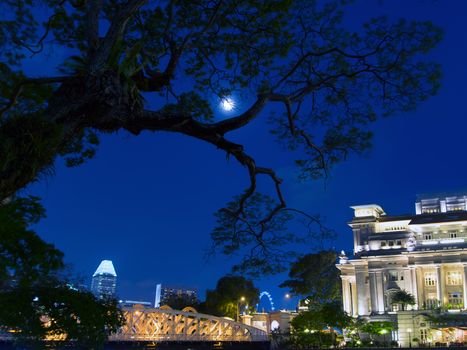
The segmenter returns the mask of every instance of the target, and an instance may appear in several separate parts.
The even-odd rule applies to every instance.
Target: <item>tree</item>
[[[408,292],[404,290],[398,290],[391,295],[391,304],[399,304],[402,306],[402,310],[405,310],[406,305],[411,305],[411,306],[415,305],[416,302],[414,296]]]
[[[0,20],[0,199],[7,198],[48,172],[59,155],[65,157],[70,166],[78,165],[95,154],[99,135],[124,130],[134,135],[147,131],[164,131],[187,135],[208,143],[236,159],[247,171],[249,183],[244,192],[217,212],[218,224],[213,233],[214,250],[230,254],[244,251],[244,258],[236,267],[236,271],[276,272],[291,256],[284,247],[288,242],[317,241],[320,234],[319,218],[288,207],[281,189],[282,181],[272,168],[262,165],[240,144],[233,141],[234,134],[264,115],[265,107],[276,103],[284,110],[269,115],[269,129],[292,155],[301,180],[310,180],[327,175],[332,166],[353,153],[369,149],[371,134],[367,126],[379,117],[411,110],[439,89],[440,67],[424,57],[441,40],[441,31],[429,22],[400,20],[393,23],[383,17],[371,19],[358,30],[348,30],[343,21],[348,1],[286,0],[147,1],[143,0],[41,0],[42,12],[51,15],[45,19],[37,17],[36,2],[27,0],[3,1],[3,10],[10,15]],[[70,56],[60,64],[60,74],[44,76],[27,76],[22,65],[26,56],[42,54],[49,44]],[[242,94],[252,101],[247,109],[221,121],[215,121],[209,95],[225,100],[232,93]],[[317,224],[313,230],[293,233],[286,229],[285,221],[298,215],[308,218],[307,228]],[[257,191],[257,182],[264,177],[271,181],[273,197]]]
[[[228,275],[219,279],[214,290],[207,290],[206,294],[205,309],[204,311],[210,314],[220,316],[226,316],[235,319],[243,311],[247,313],[253,311],[259,300],[259,291],[254,285],[252,281],[248,280],[241,276],[236,276]]]
[[[338,329],[342,330],[352,324],[353,319],[343,311],[340,302],[336,302],[325,303],[312,309],[300,313],[291,321],[292,331],[292,342],[303,347],[315,346],[320,347],[323,345],[337,345],[334,329]]]
[[[341,293],[341,284],[339,276],[339,270],[335,267],[337,256],[336,252],[332,251],[321,251],[317,253],[305,255],[292,264],[289,273],[289,279],[282,283],[280,287],[285,288],[289,288],[292,294],[304,296],[307,304],[310,307],[320,306],[324,303],[331,303],[335,301],[340,301]]]
[[[0,206],[0,301],[0,324],[3,330],[14,330],[17,337],[23,341],[36,341],[57,337],[65,341],[72,341],[88,348],[100,348],[111,332],[115,332],[123,323],[123,317],[114,300],[99,301],[90,292],[76,290],[72,285],[72,280],[68,277],[63,260],[63,254],[52,245],[44,242],[29,226],[39,221],[44,215],[44,210],[35,196],[8,200]]]
[[[361,331],[370,335],[370,339],[373,340],[375,335],[376,336],[384,336],[394,330],[394,325],[392,322],[384,321],[376,321],[372,322],[368,322],[363,324],[360,328]]]

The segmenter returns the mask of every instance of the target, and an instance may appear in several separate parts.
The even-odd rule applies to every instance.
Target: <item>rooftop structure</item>
[[[98,267],[93,275],[93,277],[98,276],[96,275],[108,274],[117,277],[117,275],[115,269],[111,260],[102,260]]]

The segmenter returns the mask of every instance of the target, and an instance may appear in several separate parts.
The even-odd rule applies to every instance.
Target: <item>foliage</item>
[[[289,273],[289,279],[282,283],[279,287],[289,288],[292,294],[304,296],[307,304],[310,308],[321,305],[324,303],[331,303],[335,301],[340,301],[341,295],[341,284],[339,276],[339,270],[335,267],[337,256],[336,252],[332,251],[319,251],[321,252],[305,255],[292,264]]]
[[[109,333],[114,331],[123,324],[123,319],[115,300],[99,301],[89,292],[76,290],[72,285],[72,281],[67,277],[62,253],[52,245],[46,243],[29,227],[37,222],[46,214],[37,197],[26,197],[6,200],[0,206],[0,306],[0,323],[4,330],[14,330],[19,339],[29,341],[42,340],[48,337],[61,336],[62,340],[73,341],[86,347],[102,346]]]
[[[363,324],[360,329],[363,332],[369,334],[373,340],[373,336],[379,336],[390,333],[394,329],[394,325],[392,322],[384,321],[374,321],[372,322],[368,322]]]
[[[237,315],[244,312],[248,313],[254,310],[255,306],[259,301],[259,290],[254,286],[252,281],[240,276],[227,275],[218,280],[215,290],[206,290],[205,312],[217,316],[224,316],[236,319]]]
[[[439,90],[440,66],[426,58],[442,37],[441,30],[428,21],[390,20],[384,17],[371,18],[358,29],[349,29],[345,16],[353,8],[350,0],[258,0],[192,1],[97,0],[81,1],[40,0],[41,11],[37,11],[38,3],[30,0],[6,0],[1,3],[4,15],[0,19],[0,199],[7,198],[51,171],[58,156],[67,157],[69,165],[78,165],[95,155],[99,134],[124,130],[136,135],[144,131],[180,133],[211,144],[244,166],[248,174],[248,184],[242,193],[217,213],[217,225],[213,232],[214,252],[243,255],[235,271],[263,273],[278,272],[289,262],[290,244],[310,242],[309,237],[329,237],[316,216],[290,209],[281,189],[282,181],[273,169],[260,165],[231,134],[242,129],[260,117],[268,120],[268,128],[288,153],[300,179],[309,180],[327,176],[330,169],[353,153],[365,152],[371,145],[371,123],[379,118],[412,110]],[[23,70],[25,57],[45,54],[51,47],[67,56],[59,65],[62,76],[28,77]],[[212,103],[233,93],[242,97],[249,105],[224,120],[215,120]],[[299,216],[306,220],[304,229],[286,229],[286,221],[297,220]],[[258,183],[263,177],[273,185],[267,194],[258,192]],[[46,19],[40,17],[39,12],[49,14]],[[266,108],[277,103],[280,108]]]
[[[391,295],[391,303],[394,304],[399,304],[402,306],[402,310],[405,310],[405,306],[408,305],[415,305],[416,301],[414,296],[408,292],[404,290],[398,290]]]
[[[337,338],[333,329],[343,330],[351,325],[353,321],[352,317],[346,314],[342,309],[340,302],[331,302],[322,304],[310,310],[299,313],[291,322],[292,330],[292,342],[301,347],[307,347],[311,346],[316,347],[337,345]]]

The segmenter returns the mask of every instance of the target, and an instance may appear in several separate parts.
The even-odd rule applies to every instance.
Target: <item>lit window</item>
[[[462,293],[460,292],[455,292],[453,293],[449,293],[448,296],[448,303],[456,306],[461,306],[459,305],[463,304],[463,300]]]
[[[436,277],[435,273],[429,272],[431,273],[425,273],[425,286],[435,286],[436,284]]]
[[[428,338],[428,330],[426,329],[420,329],[420,339],[422,342],[426,342]]]
[[[446,281],[447,285],[461,285],[462,283],[462,278],[461,273],[460,273],[456,271],[450,271],[448,272],[447,273],[447,279]]]

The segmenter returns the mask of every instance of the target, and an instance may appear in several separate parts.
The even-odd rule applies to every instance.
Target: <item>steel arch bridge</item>
[[[169,342],[174,341],[181,342],[185,341],[192,342],[263,342],[268,341],[268,336],[266,332],[257,328],[240,323],[235,322],[229,319],[199,313],[193,308],[189,307],[182,310],[173,310],[169,308],[163,307],[158,309],[150,308],[122,308],[127,323],[116,333],[109,337],[109,341],[139,341],[144,342],[148,341]]]

